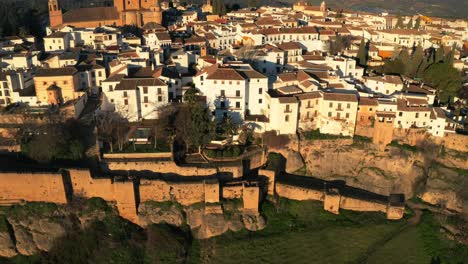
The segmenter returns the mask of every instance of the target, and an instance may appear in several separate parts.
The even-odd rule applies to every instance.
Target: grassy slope
[[[270,204],[263,205],[263,211],[268,220],[267,228],[258,232],[248,232],[230,233],[204,241],[193,243],[192,251],[189,257],[189,263],[358,263],[362,262],[371,263],[430,263],[432,256],[440,256],[443,263],[468,263],[468,247],[458,246],[447,240],[439,232],[439,226],[435,224],[430,215],[425,213],[421,223],[416,226],[405,226],[406,219],[398,221],[387,221],[382,213],[359,213],[347,211],[342,211],[340,215],[336,216],[324,211],[320,202],[297,202],[281,200],[277,210]]]
[[[271,204],[266,204],[262,207],[268,220],[268,224],[266,229],[255,233],[247,232],[232,233],[211,239],[207,241],[201,241],[199,245],[202,253],[212,255],[209,262],[216,263],[343,263],[356,261],[371,246],[382,238],[398,229],[403,225],[405,221],[390,222],[384,219],[384,215],[376,213],[363,213],[343,212],[339,217],[324,211],[320,202],[296,202],[281,200],[278,212]],[[202,255],[192,262],[195,263],[208,258]]]

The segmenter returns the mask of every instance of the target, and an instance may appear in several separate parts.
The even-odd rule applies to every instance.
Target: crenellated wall
[[[0,172],[0,200],[21,200],[35,202],[40,202],[44,201],[54,203],[63,204],[67,203],[67,197],[64,184],[61,173],[53,172],[13,172],[15,173],[7,172]]]
[[[345,186],[337,187],[329,186],[321,180],[299,176],[278,174],[268,170],[260,170],[258,175],[266,177],[267,181],[254,181],[236,180],[220,184],[217,178],[204,178],[198,179],[186,177],[180,177],[172,179],[147,179],[143,178],[132,180],[132,177],[102,178],[93,178],[89,170],[85,169],[64,169],[57,172],[37,173],[9,172],[0,172],[0,203],[12,203],[24,201],[37,202],[48,202],[64,204],[75,196],[87,198],[99,197],[107,201],[114,202],[121,216],[133,222],[138,224],[138,205],[147,201],[163,202],[168,201],[176,202],[186,206],[198,203],[218,203],[222,199],[243,199],[245,212],[257,214],[263,190],[271,196],[275,195],[295,200],[314,200],[323,201],[325,210],[338,214],[340,209],[363,211],[377,211],[387,213],[387,219],[400,219],[404,212],[404,205],[396,202],[393,206],[389,197],[374,194]],[[292,179],[292,183],[288,182]]]
[[[328,211],[335,214],[339,214],[340,209],[357,211],[380,212],[386,213],[388,219],[402,219],[405,208],[404,203],[401,199],[401,195],[382,196],[359,189],[347,186],[342,183],[328,182],[314,178],[291,175],[276,175],[274,187],[275,192],[278,196],[293,200],[300,200],[298,201],[311,200],[322,201],[324,206],[324,210]],[[270,178],[272,172],[267,170],[258,171],[260,175],[270,174]]]

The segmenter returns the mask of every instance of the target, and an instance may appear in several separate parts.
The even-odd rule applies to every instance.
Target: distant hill
[[[383,12],[388,12],[394,14],[408,15],[420,13],[429,16],[457,18],[468,18],[468,1],[452,0],[329,0],[331,1],[326,1],[328,6],[333,9],[347,9],[370,12],[374,12],[378,13]],[[259,0],[258,2],[262,5],[290,6],[297,0]],[[224,0],[224,2],[231,5],[236,3],[241,5],[242,8],[247,5],[247,0]],[[312,0],[308,2],[318,6],[322,0]]]

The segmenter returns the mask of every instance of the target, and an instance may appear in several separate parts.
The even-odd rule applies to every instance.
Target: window
[[[342,104],[340,103],[338,103],[338,109],[342,109]]]
[[[148,87],[143,87],[143,93],[146,94],[148,93]]]
[[[415,118],[419,118],[419,113],[416,113],[415,116]]]
[[[259,99],[258,103],[261,104],[263,103],[263,100],[261,99]]]
[[[102,77],[102,71],[99,71],[98,74],[99,77]]]
[[[349,102],[347,105],[348,110],[349,108],[350,110],[351,105]]]
[[[63,84],[66,85],[68,84],[68,81],[63,81]]]
[[[402,112],[399,112],[399,113],[400,118],[403,114]]]
[[[331,101],[329,104],[330,109],[332,106],[333,108],[333,103]]]
[[[162,96],[158,96],[158,102],[162,102],[163,101]]]
[[[284,111],[289,112],[290,112],[290,106],[288,103],[286,106],[286,110]]]
[[[259,94],[262,94],[263,90],[262,88],[259,88]]]
[[[43,85],[47,85],[47,82],[43,82]]]
[[[221,90],[221,96],[224,97],[225,95],[225,90]]]
[[[240,90],[236,90],[236,97],[240,97]]]
[[[346,113],[346,118],[349,118],[350,116],[350,114],[348,113]]]
[[[128,99],[124,99],[124,105],[128,105]]]
[[[332,113],[330,112],[328,112],[328,117],[332,117]]]
[[[240,108],[240,102],[236,102],[236,108]]]
[[[162,89],[160,88],[157,89],[157,93],[158,95],[162,94]]]
[[[311,102],[309,99],[307,102],[307,107],[310,108],[311,106]]]
[[[127,92],[125,91],[124,90],[123,96],[126,97],[128,96]]]
[[[144,103],[148,103],[148,97],[146,95],[144,98]]]
[[[289,122],[289,115],[285,115],[285,122]]]

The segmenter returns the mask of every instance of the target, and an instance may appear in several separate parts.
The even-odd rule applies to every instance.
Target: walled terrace
[[[382,196],[359,189],[346,186],[344,182],[329,182],[308,177],[289,174],[278,168],[274,169],[265,166],[264,153],[242,162],[230,163],[226,167],[224,163],[212,164],[179,166],[174,161],[142,158],[123,158],[116,163],[122,164],[99,174],[93,173],[87,168],[70,168],[50,170],[42,170],[35,168],[28,168],[21,170],[0,170],[0,204],[11,204],[23,202],[50,202],[64,205],[76,197],[90,198],[98,197],[115,204],[121,216],[140,225],[140,205],[150,201],[161,202],[172,202],[187,206],[198,204],[203,204],[206,211],[222,211],[222,201],[236,199],[242,200],[242,209],[245,214],[260,215],[259,207],[264,197],[282,197],[295,200],[317,200],[323,202],[325,210],[338,214],[340,209],[360,211],[378,211],[386,213],[388,219],[400,219],[404,212],[404,196],[398,195]],[[144,169],[139,170],[136,164],[145,163]],[[133,164],[126,168],[123,164]]]

